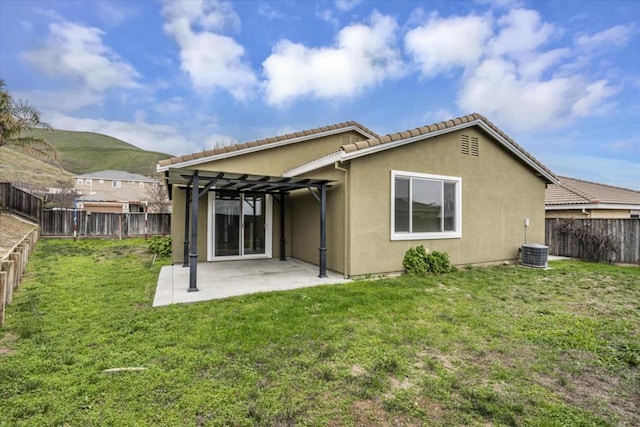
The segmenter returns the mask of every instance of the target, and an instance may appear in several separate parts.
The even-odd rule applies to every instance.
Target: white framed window
[[[92,179],[85,179],[85,185],[92,185]]]
[[[112,181],[112,187],[116,188],[120,188],[121,186],[121,181]]]
[[[391,240],[412,240],[462,238],[462,178],[457,177],[391,170]]]
[[[145,185],[144,182],[139,182],[139,186],[140,188],[144,188]]]
[[[99,182],[100,184],[104,184],[104,179],[100,179]]]
[[[78,178],[77,181],[77,185],[83,185],[84,181],[82,178]]]

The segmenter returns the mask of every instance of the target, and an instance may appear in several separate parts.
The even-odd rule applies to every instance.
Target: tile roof
[[[139,174],[116,170],[105,170],[78,175],[74,175],[74,178],[80,178],[103,179],[117,180],[130,181],[156,181],[153,179]]]
[[[422,135],[427,135],[431,133],[444,130],[468,123],[480,120],[510,144],[522,154],[551,176],[555,176],[550,170],[531,155],[506,134],[495,125],[482,115],[477,113],[471,114],[448,120],[417,128],[385,135],[354,143],[343,145],[341,148],[344,152],[349,153],[359,150]]]
[[[548,206],[558,205],[585,204],[609,204],[640,205],[640,191],[633,190],[566,177],[559,176],[560,185],[552,184],[548,186],[545,196],[545,204]]]
[[[173,157],[169,159],[159,161],[158,166],[165,167],[192,160],[202,158],[238,151],[251,148],[258,146],[265,146],[274,143],[302,137],[315,135],[325,132],[351,127],[355,127],[370,135],[378,136],[376,133],[354,121],[345,122],[297,132],[237,144],[185,155]]]

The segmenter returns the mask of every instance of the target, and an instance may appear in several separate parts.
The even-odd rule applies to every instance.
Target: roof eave
[[[341,151],[335,154],[341,154],[337,159],[332,155],[325,157],[285,172],[282,176],[294,176],[309,172],[327,166],[336,161],[346,161],[418,141],[438,136],[462,129],[478,125],[497,140],[514,154],[528,165],[538,172],[538,174],[546,179],[547,183],[560,184],[557,178],[542,168],[522,152],[489,126],[482,119],[474,119],[476,120],[446,128],[408,138],[403,139],[358,150],[348,153]]]
[[[163,172],[175,168],[182,168],[199,165],[200,164],[251,153],[295,143],[343,133],[349,131],[354,131],[359,133],[367,138],[375,137],[357,126],[350,125],[345,127],[330,130],[275,142],[223,153],[190,160],[162,166],[158,164],[157,168],[157,172]]]
[[[586,203],[582,204],[578,203],[573,204],[560,204],[556,205],[548,204],[545,205],[545,210],[564,210],[587,209],[607,209],[630,210],[640,210],[640,204],[626,204],[604,203]]]

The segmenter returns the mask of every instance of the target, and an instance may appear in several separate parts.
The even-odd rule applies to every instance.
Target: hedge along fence
[[[545,243],[549,248],[549,254],[598,261],[604,261],[633,264],[640,264],[640,219],[572,219],[552,218],[546,219],[545,234]]]
[[[38,241],[39,233],[37,226],[28,233],[8,252],[0,259],[0,326],[4,325],[5,313],[5,307],[10,304],[13,298],[13,294],[20,282],[26,268],[28,259]]]
[[[41,237],[70,237],[76,235],[80,237],[109,237],[113,238],[134,237],[139,237],[153,235],[169,235],[171,231],[170,226],[170,213],[89,213],[85,211],[61,210],[43,210],[41,225]]]

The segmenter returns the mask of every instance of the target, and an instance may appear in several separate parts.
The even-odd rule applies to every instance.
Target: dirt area
[[[35,226],[27,222],[10,215],[0,214],[0,259],[4,257],[28,232],[32,230]]]

